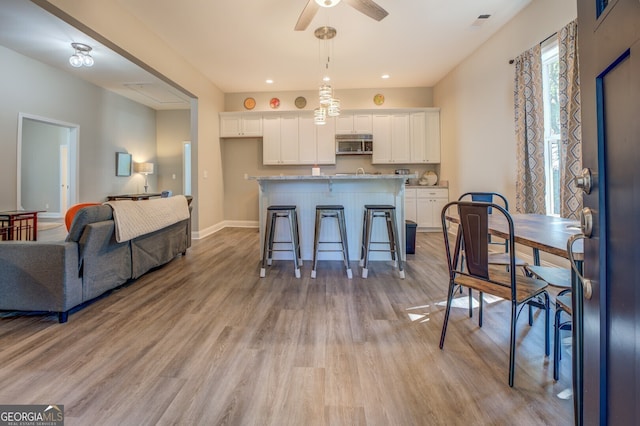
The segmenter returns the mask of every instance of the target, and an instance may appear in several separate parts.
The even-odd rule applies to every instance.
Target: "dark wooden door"
[[[584,196],[585,207],[591,209],[594,224],[592,237],[585,239],[584,275],[593,281],[593,296],[583,299],[583,341],[582,406],[576,416],[577,424],[635,425],[640,423],[640,161],[640,0],[578,0],[579,49],[583,143],[583,166],[593,171],[594,186],[590,194]]]

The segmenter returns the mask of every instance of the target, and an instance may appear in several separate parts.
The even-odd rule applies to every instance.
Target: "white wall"
[[[511,205],[515,206],[516,150],[513,97],[515,67],[507,62],[546,38],[577,17],[576,0],[535,0],[496,34],[454,69],[434,87],[434,106],[441,107],[441,123],[442,151],[441,178],[449,181],[451,199],[457,198],[460,194],[469,191],[496,191],[506,195]]]

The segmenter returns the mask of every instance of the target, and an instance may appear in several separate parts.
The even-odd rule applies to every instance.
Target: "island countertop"
[[[279,181],[288,181],[321,180],[319,181],[328,180],[359,180],[363,179],[367,180],[372,179],[407,179],[416,178],[415,174],[404,175],[396,174],[357,174],[340,173],[332,175],[283,175],[261,176],[250,176],[249,179],[270,181],[270,180]]]
[[[344,205],[347,227],[349,254],[352,261],[358,261],[360,253],[364,204],[383,204],[396,206],[396,224],[400,235],[401,255],[405,259],[405,218],[404,211],[405,183],[407,179],[415,177],[415,175],[385,174],[335,174],[333,175],[288,175],[252,176],[248,179],[256,180],[259,184],[260,224],[261,242],[263,241],[266,210],[268,206],[277,204],[288,205],[296,205],[298,209],[301,240],[302,257],[306,260],[312,259],[315,216],[315,206],[322,204],[337,204]],[[383,241],[386,237],[386,226],[382,221],[374,224],[373,241]],[[338,241],[337,230],[323,227],[321,240],[330,241]],[[388,253],[379,253],[372,254],[372,260],[390,260]],[[342,259],[338,254],[326,253],[319,260],[337,260]],[[273,259],[288,258],[288,252],[278,252]],[[285,234],[278,240],[286,240],[289,234]]]

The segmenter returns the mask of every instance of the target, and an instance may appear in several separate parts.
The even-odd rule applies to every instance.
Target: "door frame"
[[[79,167],[79,141],[80,125],[31,114],[19,112],[18,117],[17,148],[16,205],[16,209],[22,209],[22,166],[23,126],[26,119],[64,128],[69,129],[68,138],[68,149],[67,174],[69,187],[68,194],[68,205],[76,204],[79,197],[78,179]],[[38,216],[56,218],[63,217],[65,212],[43,212]],[[63,191],[60,187],[58,191]],[[62,193],[58,193],[60,198]],[[59,162],[60,158],[55,160]]]

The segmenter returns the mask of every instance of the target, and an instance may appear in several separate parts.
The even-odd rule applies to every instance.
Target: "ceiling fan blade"
[[[380,21],[388,15],[388,12],[381,7],[372,0],[343,0],[348,4],[360,12],[376,20],[376,21]]]
[[[297,22],[295,26],[295,31],[304,31],[308,26],[316,14],[320,6],[313,0],[308,0],[306,5],[299,17]]]

